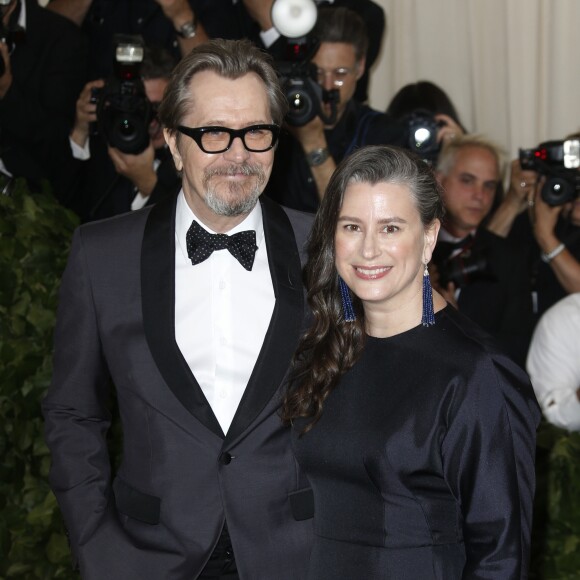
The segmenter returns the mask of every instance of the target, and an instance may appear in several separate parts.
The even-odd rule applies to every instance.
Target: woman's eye
[[[345,227],[346,231],[357,231],[359,230],[359,226],[354,224],[346,224]]]
[[[389,225],[384,228],[384,230],[385,232],[390,234],[391,233],[395,233],[400,230],[399,229],[398,226],[393,225]]]

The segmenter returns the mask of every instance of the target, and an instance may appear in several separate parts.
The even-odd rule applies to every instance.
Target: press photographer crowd
[[[528,578],[536,428],[542,420],[568,432],[580,432],[580,138],[577,126],[556,140],[524,144],[512,160],[502,145],[463,125],[450,96],[440,87],[424,79],[402,87],[383,112],[369,106],[369,77],[387,31],[384,9],[371,0],[0,0],[0,189],[9,198],[23,181],[31,195],[50,195],[79,221],[63,283],[55,341],[55,375],[42,406],[53,467],[49,479],[63,514],[74,562],[86,579],[226,579],[485,578]],[[382,368],[383,390],[394,380],[419,393],[422,376],[449,384],[428,390],[423,403],[403,407],[404,389],[383,410],[389,430],[375,422],[377,407],[362,408],[344,393],[356,383],[364,396]],[[120,475],[112,473],[106,447],[109,389],[116,387],[124,442]],[[458,348],[435,363],[425,354],[415,359],[426,375],[405,374],[387,360],[389,343],[402,362],[414,350],[408,332],[428,349]],[[345,532],[328,509],[334,492],[345,501]],[[395,439],[405,449],[413,436],[426,457],[394,456]],[[423,310],[413,324],[405,326],[419,291]],[[190,531],[188,509],[200,514],[200,535]],[[198,505],[177,495],[189,485]],[[296,564],[312,546],[311,567]],[[191,481],[180,488],[179,461]],[[422,420],[434,422],[428,436],[417,426]],[[391,532],[389,517],[399,518],[401,528]],[[440,339],[422,334],[435,324]],[[393,565],[381,549],[399,553]],[[356,524],[364,511],[373,525]],[[171,477],[151,475],[161,465]],[[423,521],[411,525],[420,504]],[[434,391],[442,395],[429,415]],[[314,544],[309,527],[314,513]]]

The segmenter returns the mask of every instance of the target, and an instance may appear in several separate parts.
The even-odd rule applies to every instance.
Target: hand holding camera
[[[152,192],[157,182],[157,176],[154,167],[154,163],[155,152],[152,143],[142,152],[137,154],[127,154],[113,147],[108,146],[108,153],[114,165],[116,172],[130,180],[138,191],[145,197],[148,197]]]
[[[75,122],[71,134],[72,140],[81,147],[85,146],[90,134],[91,125],[97,121],[97,101],[95,97],[96,91],[102,89],[105,83],[103,79],[100,79],[90,82],[85,85],[77,100],[76,107]]]

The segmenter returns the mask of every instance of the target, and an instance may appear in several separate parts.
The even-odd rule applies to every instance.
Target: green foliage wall
[[[56,501],[48,486],[47,479],[50,461],[48,451],[44,443],[40,403],[50,381],[52,339],[59,282],[67,258],[72,231],[77,223],[75,216],[57,204],[49,193],[29,194],[23,181],[17,181],[13,196],[0,195],[0,578],[46,579],[51,578],[79,578],[72,570],[69,551]]]
[[[580,432],[569,433],[544,423],[538,431],[536,464],[537,484],[532,542],[532,555],[530,579],[539,580],[580,580]]]

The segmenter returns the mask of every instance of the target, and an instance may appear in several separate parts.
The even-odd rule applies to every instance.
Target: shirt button
[[[221,396],[219,397],[223,399],[227,398],[227,392],[225,390],[221,390],[219,395]]]
[[[224,280],[220,280],[219,285],[219,289],[221,290],[225,289],[226,285],[226,284]]]
[[[231,463],[232,458],[231,454],[227,452],[222,452],[224,453],[221,453],[218,460],[220,464],[225,465],[227,465]]]
[[[220,343],[221,345],[225,345],[227,344],[227,340],[225,336],[224,338],[223,335],[220,339]]]

